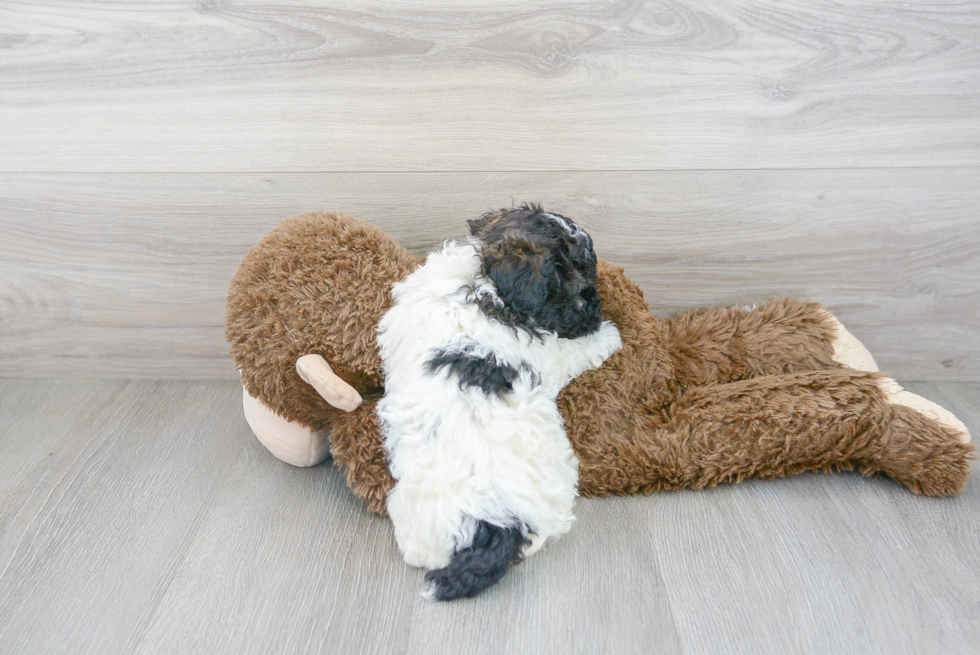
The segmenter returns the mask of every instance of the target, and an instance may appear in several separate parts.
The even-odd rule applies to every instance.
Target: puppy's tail
[[[500,580],[511,565],[521,560],[523,548],[530,543],[519,527],[500,527],[481,520],[477,524],[471,544],[455,552],[448,566],[428,572],[425,578],[427,587],[423,594],[427,598],[440,601],[473,596]]]

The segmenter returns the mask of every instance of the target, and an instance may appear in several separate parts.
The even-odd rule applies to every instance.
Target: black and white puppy
[[[469,243],[448,242],[392,290],[394,303],[379,325],[378,341],[385,374],[385,396],[378,405],[390,470],[396,482],[386,501],[398,545],[407,564],[428,568],[426,596],[442,600],[474,595],[501,578],[512,563],[537,551],[548,538],[566,534],[574,520],[573,504],[577,491],[578,461],[571,448],[555,401],[560,390],[577,375],[600,364],[622,346],[614,324],[602,321],[600,299],[596,286],[596,258],[590,236],[571,220],[530,205],[486,215],[470,223]]]

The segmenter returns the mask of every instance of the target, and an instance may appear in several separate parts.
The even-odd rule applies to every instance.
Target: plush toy
[[[974,455],[967,428],[947,410],[904,389],[879,371],[868,351],[822,305],[789,299],[771,300],[753,307],[712,308],[667,319],[652,315],[639,288],[617,267],[600,261],[597,270],[603,317],[618,326],[624,347],[597,369],[581,374],[557,398],[570,442],[580,462],[578,488],[581,495],[644,494],[662,490],[707,487],[748,478],[776,478],[807,470],[858,469],[865,475],[883,472],[916,493],[948,497],[964,489]],[[413,271],[420,262],[392,238],[371,225],[339,213],[313,213],[290,218],[255,245],[242,262],[228,292],[226,333],[243,383],[245,415],[255,434],[276,457],[295,466],[311,466],[332,455],[354,493],[373,511],[384,515],[386,495],[392,486],[375,411],[384,383],[376,342],[378,322],[391,305],[390,287]]]

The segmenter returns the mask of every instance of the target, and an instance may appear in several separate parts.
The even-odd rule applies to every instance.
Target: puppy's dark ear
[[[513,210],[502,209],[501,210],[488,212],[478,219],[467,221],[470,231],[471,236],[475,237],[479,237],[486,234],[490,229],[508,216]]]
[[[547,249],[538,244],[521,239],[507,239],[486,247],[483,252],[484,266],[484,274],[491,279],[504,303],[513,311],[524,316],[532,316],[547,303],[549,295],[549,285],[554,272],[554,264]]]
[[[494,213],[483,214],[482,218],[467,221],[470,231],[470,235],[476,237],[480,235],[491,221],[498,215]]]

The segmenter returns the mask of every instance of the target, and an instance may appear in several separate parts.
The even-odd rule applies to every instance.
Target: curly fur
[[[443,599],[471,594],[496,581],[527,540],[526,557],[539,549],[546,539],[566,533],[572,525],[578,462],[567,439],[555,400],[562,387],[584,370],[596,368],[621,346],[618,332],[611,323],[602,324],[591,243],[586,233],[565,218],[522,207],[500,221],[507,226],[503,231],[475,229],[471,244],[449,243],[429,257],[424,265],[393,287],[393,305],[379,323],[378,342],[385,375],[385,396],[377,405],[394,485],[386,501],[400,550],[407,563],[432,569],[449,568],[430,576],[434,597]],[[490,300],[489,310],[477,298]]]

